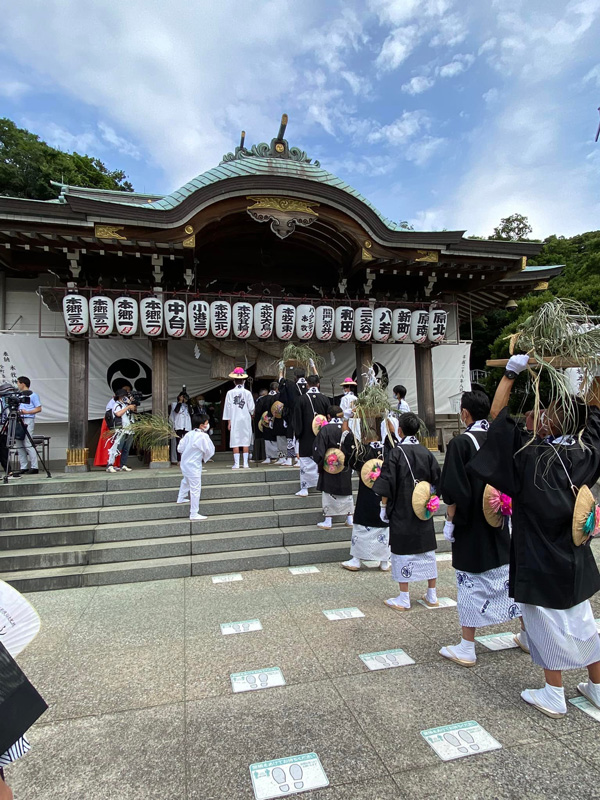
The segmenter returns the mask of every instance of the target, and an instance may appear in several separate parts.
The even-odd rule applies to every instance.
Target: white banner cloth
[[[32,389],[40,395],[43,410],[39,417],[39,423],[67,422],[68,396],[68,341],[61,339],[40,339],[36,334],[0,334],[0,381],[14,382],[17,376],[26,375],[32,380]],[[146,340],[108,339],[110,340],[90,340],[89,419],[101,419],[104,415],[106,404],[112,395],[111,384],[120,377],[147,396],[151,395],[151,342]],[[433,349],[434,388],[437,414],[451,414],[449,396],[470,389],[469,368],[470,343],[464,342],[457,345],[441,345]],[[187,340],[169,342],[169,397],[174,400],[184,383],[190,396],[210,391],[224,382],[210,378],[210,358],[201,351],[199,359],[194,355],[195,341]],[[388,374],[390,399],[394,385],[403,384],[407,389],[407,401],[413,410],[417,410],[414,346],[402,344],[373,344],[373,358],[377,375]],[[353,343],[332,343],[333,365],[328,354],[322,374],[321,391],[327,395],[342,395],[340,384],[345,377],[352,376],[356,369],[355,348]],[[149,399],[142,404],[142,409],[151,408]]]

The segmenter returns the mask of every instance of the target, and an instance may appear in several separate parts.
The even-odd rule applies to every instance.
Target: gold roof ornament
[[[125,235],[121,235],[119,232],[124,230],[124,226],[106,225],[95,225],[94,234],[97,239],[107,239],[126,240],[127,238]]]

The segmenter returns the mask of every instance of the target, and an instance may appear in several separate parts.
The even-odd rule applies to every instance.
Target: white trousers
[[[35,449],[27,439],[19,440],[16,440],[16,449],[18,456],[21,470],[29,468],[34,469],[38,469],[38,457]],[[35,423],[35,419],[26,419],[24,420],[28,433],[33,437]]]
[[[301,490],[317,487],[319,474],[317,465],[311,457],[300,457],[300,486]]]
[[[276,441],[265,440],[265,451],[266,457],[271,459],[275,459],[279,457],[279,452]]]
[[[193,475],[189,475],[183,474],[179,490],[178,502],[182,502],[186,500],[189,494],[190,502],[190,516],[199,514],[199,504],[201,492],[201,473]]]

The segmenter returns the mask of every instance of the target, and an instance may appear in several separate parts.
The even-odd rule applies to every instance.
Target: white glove
[[[315,366],[314,360],[311,358],[309,358],[309,366],[312,368],[316,367]]]
[[[516,373],[517,375],[524,371],[527,368],[529,360],[529,356],[521,354],[511,356],[506,366],[506,370]]]
[[[383,506],[380,509],[380,517],[383,522],[389,523],[389,519],[387,513],[387,507]]]
[[[282,359],[280,362],[279,360],[279,372],[284,371],[285,367],[285,363]]]
[[[453,534],[455,526],[453,522],[446,520],[443,529],[443,534],[445,539],[450,542],[455,542],[455,538]]]

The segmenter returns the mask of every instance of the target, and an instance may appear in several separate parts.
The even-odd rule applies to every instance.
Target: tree
[[[0,117],[0,195],[31,199],[46,200],[55,198],[58,193],[51,181],[83,187],[125,191],[132,192],[133,188],[124,172],[119,170],[110,171],[99,159],[76,153],[69,154],[49,146],[36,135],[24,129],[20,129],[10,119]]]
[[[413,231],[415,230],[413,225],[409,224],[409,222],[405,220],[399,222],[399,228],[403,230],[409,231]]]
[[[532,233],[532,229],[527,217],[517,213],[504,218],[502,218],[499,225],[494,230],[494,234],[489,238],[493,239],[517,241],[525,240]]]

